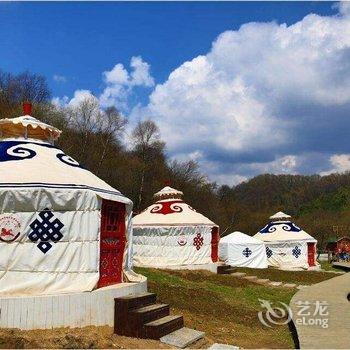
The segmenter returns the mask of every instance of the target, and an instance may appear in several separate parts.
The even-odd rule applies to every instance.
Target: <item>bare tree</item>
[[[137,208],[140,209],[143,198],[144,187],[145,177],[147,169],[155,155],[163,152],[165,145],[160,138],[160,132],[158,126],[151,120],[146,120],[137,124],[132,133],[132,139],[134,146],[134,150],[140,157],[142,161],[141,177],[138,198]]]
[[[34,104],[39,104],[48,103],[50,96],[50,92],[46,80],[43,76],[26,72],[16,75],[0,71],[0,113],[1,117],[9,117],[20,113],[21,103],[28,100]]]
[[[96,172],[98,174],[104,160],[107,154],[107,151],[110,145],[116,142],[116,138],[120,137],[122,132],[123,132],[127,123],[127,119],[122,116],[118,110],[114,107],[108,107],[103,114],[103,119],[99,126],[99,130],[102,140],[101,139],[102,147],[102,153],[99,160]]]
[[[96,132],[100,129],[102,122],[103,116],[102,118],[103,113],[100,109],[98,99],[92,96],[83,99],[76,104],[68,106],[66,109],[66,113],[68,125],[81,135],[79,159],[85,161],[86,157],[87,147],[90,135]]]

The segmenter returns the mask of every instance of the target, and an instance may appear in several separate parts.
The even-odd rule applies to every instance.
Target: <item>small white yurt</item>
[[[183,193],[177,190],[167,186],[154,195],[155,203],[148,207],[141,213],[133,218],[133,236],[134,266],[165,267],[187,265],[209,264],[217,261],[219,232],[216,224],[195,210],[182,200]]]
[[[27,103],[25,116],[0,121],[0,295],[42,295],[91,291],[97,288],[126,281],[133,276],[130,257],[132,229],[131,224],[132,202],[118,191],[87,170],[52,143],[60,136],[61,131],[54,127],[43,123],[30,116],[30,107]]]
[[[316,248],[317,240],[315,239],[291,221],[291,217],[283,212],[279,212],[270,217],[270,222],[257,233],[253,237],[264,242],[266,246],[266,253],[269,265],[284,269],[308,269],[309,267],[316,266]]]
[[[238,231],[234,232],[221,238],[219,242],[219,260],[224,262],[228,265],[238,267],[260,268],[262,269],[268,267],[265,245],[262,241]]]

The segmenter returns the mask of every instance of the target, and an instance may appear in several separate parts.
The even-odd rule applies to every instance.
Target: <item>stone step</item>
[[[253,276],[247,275],[249,276],[245,276],[242,278],[247,280],[254,281],[255,281],[259,278],[257,276]]]
[[[168,345],[173,346],[180,348],[184,348],[189,346],[196,342],[204,337],[205,333],[192,329],[185,327],[179,329],[160,338],[160,341]]]
[[[208,350],[237,350],[240,348],[237,346],[227,344],[215,343],[209,347]]]
[[[267,284],[271,281],[268,279],[257,279],[255,282],[259,284]]]
[[[296,288],[297,286],[297,284],[291,283],[287,283],[283,284],[283,287],[288,288]]]
[[[308,285],[298,285],[297,288],[297,289],[301,290],[299,289],[303,289],[309,287]]]
[[[183,327],[184,325],[183,316],[170,315],[164,317],[157,320],[152,321],[144,325],[144,331],[142,337],[150,339],[159,339],[165,335],[175,331]]]
[[[235,273],[231,273],[231,276],[237,277],[241,277],[246,276],[246,273],[240,272],[233,272]]]
[[[284,283],[275,281],[271,281],[267,284],[274,287],[278,287],[283,285],[282,284]]]
[[[217,266],[217,274],[231,274],[236,271],[236,268],[233,267],[229,265],[221,265]]]

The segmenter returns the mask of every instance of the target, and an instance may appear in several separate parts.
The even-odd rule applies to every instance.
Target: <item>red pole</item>
[[[24,115],[31,115],[32,111],[32,104],[29,102],[23,102],[23,111]]]

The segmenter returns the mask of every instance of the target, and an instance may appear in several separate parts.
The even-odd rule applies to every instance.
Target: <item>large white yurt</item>
[[[87,170],[52,143],[61,135],[59,130],[30,116],[30,106],[26,105],[26,116],[9,119],[0,119],[0,297],[69,295],[67,293],[89,292],[101,287],[141,279],[131,271],[131,259],[132,229],[131,224],[132,202],[118,191]]]
[[[166,267],[185,265],[197,265],[210,264],[217,261],[219,232],[218,226],[213,222],[184,202],[182,192],[167,186],[154,195],[155,203],[148,207],[141,213],[133,218],[133,238],[134,262],[135,266]]]
[[[282,212],[279,212],[270,217],[270,222],[257,233],[253,237],[264,242],[266,246],[266,253],[269,265],[284,269],[306,269],[317,265],[316,258],[316,248],[317,240],[293,223],[290,216]]]
[[[238,231],[236,231],[221,238],[219,242],[219,260],[224,262],[228,265],[238,267],[260,268],[262,269],[268,267],[265,244],[262,241]]]

